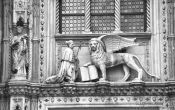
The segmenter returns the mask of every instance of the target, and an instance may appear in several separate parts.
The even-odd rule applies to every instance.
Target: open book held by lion
[[[85,66],[92,65],[90,64],[97,66],[95,67],[99,68],[102,74],[102,76],[99,81],[106,81],[106,68],[107,68],[123,64],[124,76],[122,80],[120,81],[125,81],[129,78],[130,74],[129,69],[130,68],[136,71],[137,73],[137,77],[132,81],[142,81],[144,73],[153,78],[159,79],[159,78],[146,72],[142,65],[141,64],[137,56],[132,54],[126,53],[120,53],[120,50],[131,46],[135,46],[139,45],[135,42],[135,39],[131,39],[118,36],[119,35],[113,35],[109,34],[111,35],[103,35],[97,38],[92,38],[89,42],[89,48],[90,52],[91,62],[88,63],[83,66]],[[137,62],[139,63],[136,63]]]

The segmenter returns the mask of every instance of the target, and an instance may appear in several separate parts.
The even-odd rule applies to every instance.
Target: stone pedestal
[[[10,110],[30,110],[30,99],[27,98],[22,96],[12,96],[10,99]]]
[[[10,97],[10,110],[30,110],[30,99],[27,94],[27,85],[29,85],[29,82],[25,81],[26,80],[21,81],[17,80],[19,81],[12,80],[7,84],[11,87],[9,88],[10,90],[9,89]]]
[[[169,105],[170,110],[175,110],[175,97],[174,96],[170,98],[170,107]]]

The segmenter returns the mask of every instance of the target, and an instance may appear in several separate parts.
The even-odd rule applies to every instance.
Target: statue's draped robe
[[[26,75],[26,64],[28,63],[27,44],[27,39],[24,37],[28,36],[25,34],[21,34],[23,35],[14,36],[11,43],[13,44],[11,45],[12,51],[12,69],[16,74],[17,77],[24,77],[25,79]]]
[[[65,78],[69,80],[72,80],[72,82],[75,78],[75,68],[76,70],[75,63],[75,57],[73,49],[69,48],[66,48],[63,53],[62,56],[61,65],[60,70],[58,74],[50,77],[46,79],[46,83],[59,83],[63,82],[63,81]]]

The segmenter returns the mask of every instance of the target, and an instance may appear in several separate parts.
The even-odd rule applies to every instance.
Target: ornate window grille
[[[113,31],[114,31],[115,27],[115,21],[114,14],[115,8],[114,10],[115,6],[114,6],[115,4],[115,0],[91,0],[91,8],[90,6],[91,17],[90,28],[91,32],[96,33],[109,33]]]
[[[56,25],[57,23],[57,30],[59,30],[59,33],[66,34],[77,34],[82,32],[83,30],[84,32],[84,16],[85,18],[84,13],[84,0],[57,0],[57,5],[60,5],[58,6],[57,6],[56,10],[57,16],[60,16],[56,19],[58,19]]]
[[[121,30],[125,32],[145,32],[147,27],[146,22],[147,24],[146,19],[147,16],[146,11],[146,4],[147,0],[121,0],[121,4],[119,5],[121,5],[120,9],[121,13]]]
[[[94,33],[110,33],[114,31],[115,29],[115,0],[89,0],[89,4],[84,0],[57,0],[56,11],[56,29],[57,33],[68,34],[79,34],[83,32],[84,32],[86,27],[89,27],[91,32]],[[147,1],[150,1],[148,0],[120,0],[120,9],[121,17],[120,15],[121,27],[121,31],[126,32],[145,32],[147,28]],[[85,6],[87,4],[89,5],[89,9],[90,17],[86,18]],[[89,19],[89,26],[87,26],[88,24],[85,19]]]

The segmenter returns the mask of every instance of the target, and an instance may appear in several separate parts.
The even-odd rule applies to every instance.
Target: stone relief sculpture
[[[88,63],[83,66],[85,66],[92,65],[90,64],[94,65],[101,70],[102,76],[99,81],[106,81],[106,68],[112,67],[121,64],[123,64],[124,76],[122,80],[120,81],[125,81],[129,78],[130,74],[129,69],[130,68],[137,71],[138,76],[132,81],[142,81],[143,75],[145,73],[150,76],[156,78],[158,78],[148,73],[147,73],[141,64],[137,56],[132,54],[126,53],[120,53],[120,49],[121,50],[130,46],[132,46],[139,45],[133,41],[135,41],[135,39],[130,39],[121,37],[117,35],[104,35],[97,38],[92,38],[89,42],[89,48],[90,52],[91,62]],[[139,62],[137,65],[136,61]]]
[[[71,40],[67,41],[66,40],[67,47],[64,51],[62,55],[61,65],[59,73],[46,79],[45,83],[60,83],[64,81],[70,82],[70,83],[74,82],[78,73],[79,69],[78,62],[79,64],[78,58],[73,49],[74,47],[74,42]]]
[[[17,35],[13,36],[12,40],[11,41],[12,60],[12,72],[13,74],[12,79],[21,80],[25,80],[27,75],[28,59],[28,46],[27,41],[28,43],[28,37],[26,33],[25,35],[24,28],[24,23],[23,18],[20,17],[16,24],[17,31]]]

